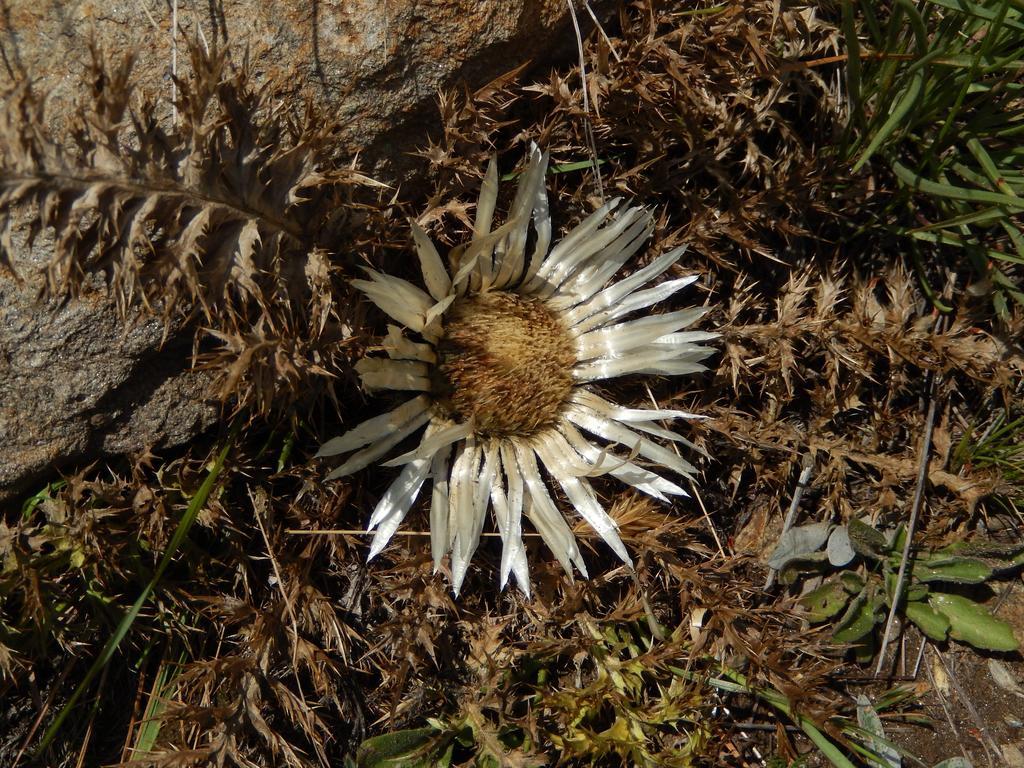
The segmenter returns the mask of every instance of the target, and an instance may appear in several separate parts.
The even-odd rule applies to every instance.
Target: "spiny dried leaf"
[[[167,127],[157,118],[154,103],[131,89],[131,55],[109,66],[98,49],[92,48],[91,98],[80,106],[67,135],[49,135],[41,98],[24,82],[7,93],[0,121],[0,227],[6,233],[20,210],[30,214],[30,243],[46,228],[53,231],[52,255],[47,266],[47,289],[57,295],[80,292],[90,275],[101,273],[123,311],[139,300],[163,313],[169,327],[197,311],[216,333],[246,342],[222,347],[217,356],[221,367],[239,361],[248,348],[287,335],[293,366],[276,367],[277,356],[249,355],[223,392],[267,410],[277,398],[289,399],[301,393],[300,380],[322,376],[333,343],[342,334],[337,307],[344,304],[330,273],[347,219],[348,187],[372,184],[367,178],[339,165],[331,158],[331,123],[313,109],[298,114],[271,98],[269,88],[255,89],[246,68],[234,68],[225,51],[191,44],[191,75],[178,81],[180,123]]]

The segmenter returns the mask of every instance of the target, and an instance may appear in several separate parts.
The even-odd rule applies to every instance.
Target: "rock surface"
[[[47,97],[49,118],[58,125],[79,96],[90,38],[109,54],[135,50],[134,81],[151,93],[168,95],[160,104],[170,118],[171,71],[187,72],[184,35],[197,36],[203,45],[229,45],[239,58],[246,49],[260,79],[294,83],[295,96],[308,96],[337,110],[347,124],[338,146],[384,182],[400,180],[410,164],[410,153],[426,144],[428,126],[435,130],[437,89],[463,82],[474,88],[523,63],[545,61],[575,49],[565,0],[358,0],[259,2],[231,0],[215,3],[177,3],[179,32],[175,65],[171,4],[165,1],[7,0],[0,7],[0,88],[26,77]],[[164,341],[162,321],[137,312],[122,320],[101,289],[64,303],[39,302],[40,266],[47,258],[45,237],[30,252],[16,232],[10,257],[22,280],[0,272],[0,500],[13,496],[61,468],[104,456],[184,443],[217,420],[217,406],[207,398],[208,375],[190,369],[191,329]]]
[[[15,233],[13,262],[20,275],[31,277],[22,284],[0,277],[0,500],[25,489],[25,485],[50,474],[56,469],[100,457],[183,443],[215,422],[219,405],[207,396],[209,374],[190,370],[191,334],[177,334],[163,344],[163,321],[137,312],[123,320],[100,284],[68,302],[38,300],[41,279],[30,279],[46,256],[48,241],[43,237],[31,251]]]
[[[287,0],[267,4],[250,0],[222,0],[216,3],[177,2],[177,54],[171,33],[172,5],[168,0],[6,0],[0,7],[0,43],[8,77],[31,77],[39,91],[47,94],[57,116],[78,98],[91,37],[107,55],[135,51],[133,80],[153,93],[167,95],[162,106],[170,116],[171,72],[187,73],[186,39],[196,37],[207,47],[230,45],[236,61],[247,54],[261,78],[291,85],[297,97],[310,97],[337,110],[346,129],[340,139],[341,149],[360,154],[363,167],[373,170],[382,181],[408,163],[407,155],[425,144],[427,128],[440,128],[435,119],[437,90],[463,81],[474,88],[524,63],[550,60],[552,52],[573,53],[575,42],[565,0]]]

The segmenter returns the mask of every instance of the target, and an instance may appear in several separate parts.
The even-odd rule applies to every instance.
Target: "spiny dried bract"
[[[296,389],[286,357],[298,370],[309,371],[324,362],[324,351],[311,348],[327,324],[323,309],[339,305],[323,263],[328,248],[337,248],[339,227],[345,221],[342,187],[371,182],[350,170],[330,167],[330,124],[309,111],[304,117],[272,105],[270,89],[255,89],[245,70],[234,70],[225,52],[191,45],[191,76],[178,81],[177,123],[157,117],[157,105],[132,90],[130,56],[112,67],[95,48],[90,73],[91,101],[78,107],[66,135],[50,135],[40,98],[24,83],[7,95],[0,119],[0,231],[11,226],[19,210],[29,214],[29,244],[46,228],[54,230],[52,255],[47,266],[48,289],[55,294],[76,293],[90,274],[103,274],[123,311],[139,300],[163,312],[168,325],[197,312],[223,343],[216,369],[244,367],[229,394],[245,394],[255,375],[271,381],[282,394]]]
[[[324,444],[318,456],[353,453],[328,479],[351,474],[377,461],[406,438],[426,427],[419,446],[384,464],[404,468],[372,513],[368,529],[376,531],[369,554],[372,559],[389,542],[429,479],[433,482],[430,517],[431,542],[435,571],[449,551],[455,593],[459,591],[482,531],[488,507],[492,507],[503,545],[500,575],[502,587],[513,573],[520,588],[529,594],[529,576],[520,518],[525,514],[570,576],[573,566],[587,575],[579,548],[541,473],[542,467],[576,510],[628,566],[632,562],[616,528],[587,478],[608,474],[662,501],[686,490],[634,461],[636,455],[692,481],[696,468],[650,436],[691,445],[655,422],[695,416],[676,410],[622,408],[606,400],[590,387],[592,382],[633,374],[676,375],[700,372],[711,349],[700,344],[717,334],[684,330],[704,315],[703,307],[623,319],[668,298],[697,278],[690,276],[648,285],[675,265],[685,248],[673,249],[618,282],[609,281],[646,242],[655,226],[649,212],[636,206],[613,214],[620,200],[608,201],[553,247],[545,183],[548,156],[532,148],[506,224],[492,227],[498,189],[497,165],[492,161],[484,180],[470,242],[451,251],[447,270],[431,240],[415,223],[412,229],[427,292],[404,280],[369,270],[369,279],[352,283],[421,342],[392,326],[384,346],[387,358],[365,358],[356,366],[366,387],[419,392],[412,400]],[[535,234],[532,251],[527,248],[531,223]],[[609,444],[596,445],[584,432]]]

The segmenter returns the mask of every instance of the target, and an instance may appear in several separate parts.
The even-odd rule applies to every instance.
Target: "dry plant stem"
[[[732,724],[735,728],[740,729],[776,732],[780,726],[779,724],[763,723],[758,723],[750,721],[740,722]],[[787,733],[800,734],[804,732],[799,728],[792,725],[783,725],[781,726]]]
[[[159,24],[156,21],[152,14],[146,6],[142,4],[141,8],[144,13],[147,17],[149,21],[152,26],[157,32],[161,32]]]
[[[959,746],[964,759],[970,762],[970,757],[961,739],[960,734],[945,697],[938,687],[933,674],[929,665],[923,665],[932,689],[935,693],[937,698]],[[926,637],[922,643],[922,650],[926,648],[928,644]]]
[[[172,41],[171,88],[172,125],[176,127],[178,123],[177,102],[177,44],[178,10],[178,0],[173,0],[172,9],[171,32]]]
[[[598,31],[608,46],[613,56],[617,62],[621,62],[622,60],[611,40],[601,25],[588,0],[583,0],[583,5],[593,21]]]
[[[943,667],[955,691],[969,713],[980,735],[979,740],[985,750],[988,764],[994,767],[993,754],[1000,755],[1001,751],[991,735],[977,710],[959,682],[953,671],[939,652],[933,648],[932,653]]]
[[[95,730],[94,729],[97,717],[99,713],[98,704],[100,700],[100,696],[98,692],[97,698],[90,715],[87,727],[80,746],[75,766],[75,768],[82,768],[85,764],[86,755]],[[109,667],[107,667],[101,676],[98,688],[101,692],[105,686],[109,671]]]
[[[374,531],[368,531],[361,529],[320,529],[316,530],[294,529],[287,529],[284,533],[294,535],[374,535]],[[395,532],[392,536],[425,537],[430,537],[430,531],[400,531]],[[497,532],[481,532],[480,537],[499,537],[502,535]],[[524,532],[520,535],[524,537],[539,537],[540,533]]]
[[[924,654],[928,644],[927,637],[922,635],[921,642],[913,670],[910,678],[916,680],[920,670]]]
[[[924,493],[925,482],[927,475],[932,438],[936,413],[936,399],[934,393],[935,382],[933,378],[929,394],[930,399],[920,458],[918,476],[899,569],[892,602],[886,623],[878,656],[878,660],[873,676],[878,677],[885,662],[886,653],[907,574],[907,570],[913,538]]]
[[[258,489],[254,495],[250,488],[249,495],[253,508],[254,516],[265,544],[266,548],[289,619],[294,640],[292,644],[292,670],[299,696],[305,700],[303,688],[299,674],[298,657],[298,647],[300,640],[297,621],[292,603],[287,592],[282,574],[275,556],[265,527],[262,518],[269,508],[269,504],[265,490]],[[323,756],[318,749],[318,757],[325,768],[329,768]]]
[[[71,670],[76,664],[77,660],[73,658],[64,666],[56,683],[52,686],[43,705],[39,707],[39,711],[28,732],[14,760],[14,765],[19,765],[23,756],[27,750],[42,722],[46,717],[52,705],[57,692],[62,689],[63,685]]]
[[[136,686],[136,691],[133,702],[130,718],[120,756],[121,762],[127,762],[130,756],[132,749],[132,737],[136,727],[141,721],[140,713],[144,716],[145,712],[143,702],[146,685],[146,679],[145,675],[140,674]],[[162,664],[162,660],[157,671],[157,676],[159,676],[159,669]]]
[[[691,489],[701,508],[704,518],[713,537],[721,557],[726,558],[726,553],[722,543],[715,527],[706,508],[696,483],[691,482]]]
[[[584,110],[584,128],[589,150],[590,150],[594,176],[599,199],[602,205],[605,201],[595,139],[590,118],[590,111],[585,62],[585,56],[581,32],[573,0],[566,0],[569,9],[575,32],[579,56],[580,75]]]
[[[995,616],[1012,593],[1017,582],[1009,582],[1005,590],[1002,591],[998,596],[989,613]]]
[[[806,488],[813,470],[813,460],[809,452],[804,459],[804,465],[795,488],[791,503],[784,521],[782,531],[783,536],[790,529],[795,521],[796,513],[805,488]],[[768,591],[773,585],[778,572],[774,569],[770,569],[763,588]]]

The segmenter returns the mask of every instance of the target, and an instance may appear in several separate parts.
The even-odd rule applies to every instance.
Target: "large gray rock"
[[[203,45],[231,46],[237,61],[246,50],[259,79],[289,84],[295,99],[311,97],[337,111],[346,125],[338,139],[341,155],[356,156],[382,181],[398,181],[410,168],[410,153],[426,145],[427,127],[437,129],[436,106],[437,89],[463,81],[474,88],[521,64],[549,60],[555,51],[574,50],[565,0],[358,0],[262,2],[231,0],[215,3],[178,3],[177,65],[171,35],[171,3],[161,0],[115,3],[86,0],[6,0],[0,18],[0,86],[28,77],[47,98],[48,120],[59,127],[82,92],[90,39],[110,54],[137,51],[133,80],[146,90],[169,97],[157,105],[170,120],[171,69],[187,73],[184,35],[198,36]],[[39,300],[48,253],[45,237],[30,251],[16,232],[10,257],[20,277],[17,281],[0,267],[0,500],[11,497],[58,469],[104,456],[182,444],[217,419],[218,408],[208,395],[209,375],[190,369],[193,329],[183,328],[165,340],[162,320],[134,310],[121,317],[98,280],[78,298],[61,302]]]
[[[474,88],[524,63],[549,61],[553,51],[574,52],[575,42],[565,0],[283,0],[271,3],[254,0],[225,0],[215,3],[178,1],[177,69],[180,75],[187,71],[186,37],[196,37],[207,47],[230,45],[238,62],[247,54],[260,77],[288,87],[297,98],[311,97],[336,109],[345,127],[338,144],[351,155],[359,152],[363,164],[386,176],[394,163],[405,167],[410,153],[424,146],[427,127],[437,130],[436,105],[438,89],[463,81]],[[80,94],[79,76],[85,71],[90,38],[109,54],[135,50],[134,81],[168,97],[162,108],[169,115],[175,48],[171,33],[172,0],[133,0],[129,2],[98,2],[94,0],[5,0],[6,30],[0,37],[9,75],[30,77],[60,113]]]
[[[206,394],[211,380],[208,373],[190,370],[191,335],[174,333],[165,344],[163,321],[136,311],[124,319],[109,300],[102,283],[96,279],[73,301],[39,300],[42,279],[38,262],[45,261],[49,244],[45,237],[30,251],[19,232],[14,234],[13,262],[23,282],[0,277],[0,500],[24,489],[27,484],[62,467],[104,456],[181,444],[212,424],[218,415],[218,405]]]

